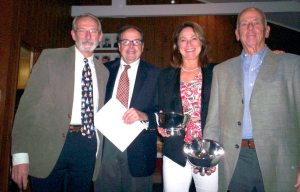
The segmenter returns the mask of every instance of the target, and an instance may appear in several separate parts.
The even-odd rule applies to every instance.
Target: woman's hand
[[[170,135],[165,132],[167,131],[163,128],[159,127],[157,127],[157,129],[159,133],[162,137],[169,137]]]
[[[213,167],[209,168],[198,169],[200,168],[198,167],[194,167],[193,172],[196,173],[200,173],[201,176],[209,175],[208,176],[215,172],[216,170],[216,166]]]

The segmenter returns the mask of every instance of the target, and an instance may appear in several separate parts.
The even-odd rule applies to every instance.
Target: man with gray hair
[[[216,140],[223,144],[226,152],[224,160],[219,165],[219,191],[239,192],[243,191],[256,192],[283,192],[300,191],[300,141],[299,137],[300,129],[300,56],[286,53],[276,54],[271,51],[265,43],[265,39],[269,37],[270,28],[267,24],[265,14],[259,9],[253,7],[243,10],[239,15],[237,21],[236,38],[241,41],[243,48],[241,55],[216,66],[214,70],[208,116],[203,138]]]
[[[70,191],[87,192],[91,190],[92,186],[92,178],[96,178],[99,162],[101,158],[103,137],[94,127],[94,114],[103,106],[104,100],[105,89],[108,77],[108,72],[101,62],[93,57],[93,51],[101,40],[103,35],[100,22],[97,17],[90,14],[85,14],[74,18],[71,35],[76,45],[68,48],[48,49],[44,50],[38,60],[34,67],[16,114],[12,136],[12,153],[13,159],[12,178],[17,184],[20,190],[26,189],[28,184],[28,175],[29,177],[31,191],[53,191],[57,192],[62,191]]]

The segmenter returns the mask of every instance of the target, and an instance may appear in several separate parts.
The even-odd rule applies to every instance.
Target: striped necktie
[[[116,97],[127,109],[128,107],[129,89],[129,85],[128,70],[130,67],[130,65],[124,65],[125,68],[120,77],[118,86],[117,91]]]

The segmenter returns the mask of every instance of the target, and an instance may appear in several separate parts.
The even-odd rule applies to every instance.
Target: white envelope
[[[137,121],[132,124],[125,124],[121,118],[128,109],[121,104],[119,100],[112,98],[95,114],[95,119],[94,123],[96,128],[108,139],[121,151],[123,152],[130,144],[140,133],[145,127],[145,125],[139,121]]]

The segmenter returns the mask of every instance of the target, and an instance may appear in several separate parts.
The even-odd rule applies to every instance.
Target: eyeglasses
[[[78,29],[74,31],[78,33],[77,34],[81,35],[85,35],[86,33],[90,33],[92,35],[96,35],[100,32],[98,30],[94,29]]]
[[[131,44],[135,46],[141,45],[142,44],[142,40],[138,39],[133,40],[123,39],[124,40],[119,40],[119,43],[122,45],[127,46]]]

